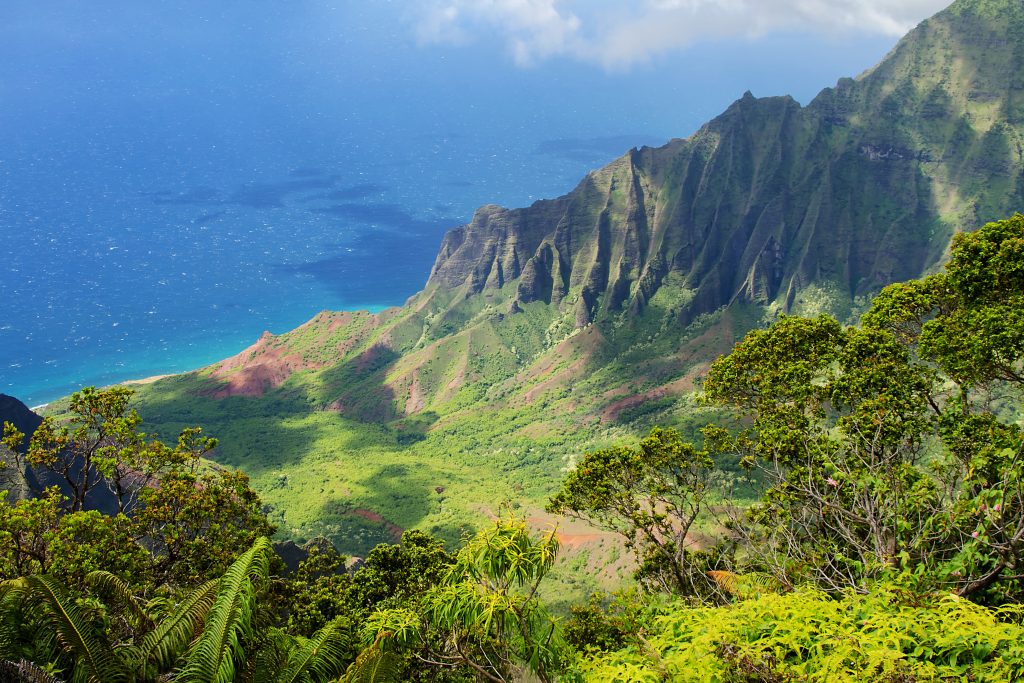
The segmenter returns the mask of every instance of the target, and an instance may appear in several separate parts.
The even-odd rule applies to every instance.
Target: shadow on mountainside
[[[419,461],[384,464],[367,473],[358,483],[364,494],[350,497],[333,496],[323,502],[318,517],[318,527],[344,552],[363,556],[378,543],[394,543],[399,541],[404,530],[419,526],[428,515],[442,512],[452,495],[458,495],[462,478],[454,471],[447,471]],[[450,522],[431,525],[426,531],[442,540],[451,548],[456,547],[471,529],[463,524]]]
[[[259,396],[231,396],[213,399],[210,395],[224,382],[198,373],[174,376],[137,389],[135,404],[144,421],[143,429],[170,443],[184,427],[201,426],[207,434],[221,440],[213,459],[218,462],[239,468],[255,479],[269,471],[298,466],[312,456],[320,458],[355,454],[368,450],[400,450],[407,446],[409,426],[394,430],[387,424],[398,418],[393,391],[384,383],[389,370],[399,355],[384,346],[377,345],[352,358],[324,371],[296,373],[281,385]]]

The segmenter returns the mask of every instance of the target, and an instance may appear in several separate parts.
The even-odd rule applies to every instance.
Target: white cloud
[[[475,39],[485,40],[495,38],[503,42],[511,51],[517,63],[526,66],[557,54],[569,54],[582,49],[579,37],[581,26],[580,20],[573,12],[558,8],[556,0],[446,0],[421,7],[416,29],[418,38],[423,42],[462,43]]]
[[[425,43],[463,43],[475,40],[496,42],[508,50],[519,65],[531,65],[558,55],[601,65],[610,69],[620,69],[704,39],[759,36],[776,30],[803,30],[838,33],[869,33],[899,36],[920,21],[943,8],[950,0],[634,0],[432,0],[418,4],[415,13],[417,37]]]

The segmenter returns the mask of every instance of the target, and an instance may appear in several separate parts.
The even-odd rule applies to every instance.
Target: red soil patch
[[[261,396],[267,391],[280,385],[296,371],[315,368],[317,364],[309,362],[297,354],[289,354],[284,347],[270,347],[271,342],[276,338],[268,332],[264,332],[257,342],[237,355],[214,366],[211,376],[223,382],[206,395],[216,399],[232,396],[242,396],[255,397]]]
[[[719,356],[730,351],[738,341],[734,329],[733,313],[727,309],[723,314],[721,319],[682,347],[678,356],[682,362],[688,365],[697,362],[709,364]]]
[[[278,338],[267,331],[252,345],[236,355],[212,366],[211,377],[221,382],[206,393],[209,397],[220,399],[230,396],[258,397],[284,383],[293,373],[304,370],[316,370],[328,366],[336,359],[344,356],[361,341],[363,335],[379,326],[380,321],[377,315],[368,314],[366,326],[358,333],[339,342],[327,361],[308,360],[300,353],[290,352],[287,339],[295,333],[301,333],[310,328],[319,329],[318,336],[325,340],[330,333],[356,322],[363,314],[348,312],[322,312],[292,332]]]
[[[569,550],[577,549],[583,546],[594,544],[608,537],[599,533],[581,534],[574,534],[561,532],[557,532],[556,535],[562,549]]]
[[[453,398],[458,391],[465,383],[467,375],[469,362],[469,351],[464,351],[460,358],[452,379],[448,382],[438,398],[445,401]]]
[[[405,413],[408,415],[421,411],[425,406],[425,399],[420,380],[420,374],[418,368],[412,371],[412,380],[409,389],[409,394],[405,406]]]
[[[351,511],[351,514],[369,521],[382,524],[396,541],[400,540],[404,531],[401,527],[390,522],[381,515],[371,510],[362,508],[357,508]]]
[[[600,421],[604,424],[617,420],[623,411],[651,400],[655,400],[668,396],[678,396],[691,392],[695,389],[694,380],[707,368],[703,364],[692,368],[682,377],[659,387],[614,401],[600,411]]]
[[[590,328],[563,341],[543,357],[540,362],[515,376],[510,382],[514,382],[516,386],[525,386],[535,380],[541,380],[532,386],[516,400],[516,404],[531,403],[548,391],[567,385],[582,374],[594,351],[604,339],[596,328]],[[559,369],[555,365],[572,358],[576,359],[567,366]]]
[[[589,360],[586,356],[578,359],[567,367],[553,373],[540,382],[535,385],[522,395],[522,402],[531,403],[548,391],[567,385],[571,380],[579,376]]]
[[[330,316],[331,321],[327,329],[328,332],[332,332],[340,328],[348,325],[352,323],[356,316],[351,312],[344,311],[336,313],[328,314],[322,313],[315,318],[310,322],[318,322]]]
[[[565,518],[547,513],[542,513],[527,518],[528,524],[535,529],[547,531],[557,523],[556,537],[563,549],[577,549],[583,546],[595,545],[601,541],[615,538],[615,535],[610,532],[599,529],[579,520]]]

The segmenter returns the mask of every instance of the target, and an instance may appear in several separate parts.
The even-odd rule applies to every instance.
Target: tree
[[[54,487],[14,505],[0,504],[0,560],[0,576],[14,577],[47,572],[78,585],[89,571],[103,569],[153,585],[193,586],[222,573],[238,557],[239,549],[248,547],[259,537],[274,533],[257,494],[250,488],[248,478],[242,473],[215,468],[200,471],[201,458],[217,446],[216,440],[205,437],[199,428],[184,429],[173,449],[139,432],[140,418],[128,405],[132,391],[116,387],[102,390],[87,388],[71,397],[70,418],[60,425],[54,418],[45,418],[32,438],[27,457],[29,463],[59,475],[70,498]],[[95,491],[106,484],[117,502],[118,513],[110,517],[84,508],[92,503]],[[4,443],[12,446],[22,438],[15,429],[5,429]]]
[[[1024,564],[1024,489],[1020,465],[1024,455],[1021,428],[999,417],[1002,409],[1018,410],[1024,354],[1024,217],[1019,216],[955,238],[946,272],[918,281],[890,286],[875,299],[860,328],[845,328],[828,316],[811,319],[784,317],[765,330],[754,330],[728,355],[713,362],[704,386],[708,400],[733,407],[752,418],[751,428],[735,436],[716,428],[707,431],[711,448],[740,455],[745,463],[760,470],[767,486],[763,498],[734,528],[751,558],[786,584],[808,577],[830,588],[864,587],[887,572],[908,571],[947,583],[961,594],[977,594],[1002,581],[1004,595],[1019,594]]]
[[[987,224],[974,233],[956,235],[946,271],[923,280],[889,286],[876,299],[863,321],[865,326],[885,330],[896,336],[914,356],[936,370],[944,384],[932,401],[945,458],[938,466],[938,476],[945,484],[946,514],[931,519],[930,530],[948,550],[940,559],[947,580],[962,595],[976,595],[995,589],[999,599],[1024,597],[1024,434],[1019,423],[1024,377],[1024,216],[1017,214],[1006,220]]]
[[[421,531],[409,530],[404,532],[399,544],[380,544],[369,553],[362,568],[353,576],[350,599],[357,608],[372,610],[381,605],[397,604],[412,598],[418,597],[442,582],[454,564],[455,558],[445,551],[443,542]]]
[[[251,546],[258,538],[272,534],[274,529],[267,519],[258,496],[250,487],[248,477],[237,471],[220,469],[199,473],[186,469],[173,469],[163,474],[157,485],[143,489],[140,496],[140,506],[131,519],[131,527],[136,538],[152,555],[154,581],[157,585],[165,583],[175,586],[194,585],[225,571],[238,555],[238,549]]]
[[[24,435],[15,425],[5,421],[2,425],[2,435],[0,435],[0,491],[7,491],[17,497],[26,494],[27,483],[24,479],[25,460],[22,452],[25,439]]]
[[[480,532],[461,549],[454,565],[440,584],[431,588],[418,599],[401,606],[378,610],[369,617],[364,628],[364,642],[370,647],[384,647],[411,654],[420,667],[427,667],[441,671],[467,668],[484,680],[499,682],[515,680],[525,668],[544,681],[552,681],[561,667],[564,647],[558,627],[538,599],[537,590],[557,556],[558,544],[554,528],[535,539],[521,520],[499,520],[490,527]]]
[[[921,467],[926,436],[931,428],[928,399],[933,386],[930,373],[912,363],[908,352],[890,335],[874,330],[843,329],[834,319],[824,316],[814,319],[784,317],[768,329],[751,332],[730,354],[713,363],[704,386],[707,398],[753,412],[753,427],[735,438],[728,438],[723,430],[708,429],[709,445],[720,451],[736,453],[746,464],[759,467],[768,486],[761,504],[749,511],[749,524],[735,525],[746,551],[763,561],[787,586],[806,576],[834,589],[859,586],[893,567],[903,554],[928,551],[923,526],[912,522],[930,514],[938,502],[934,483]]]
[[[68,498],[68,509],[72,512],[83,510],[94,501],[96,488],[103,484],[112,492],[119,513],[130,513],[137,504],[139,494],[166,472],[181,466],[194,466],[198,459],[216,447],[216,440],[203,438],[199,429],[186,429],[173,449],[139,431],[141,420],[137,412],[128,406],[134,391],[124,387],[116,386],[98,390],[91,386],[71,395],[69,406],[69,418],[63,423],[52,417],[45,417],[32,437],[26,459],[30,465],[50,472],[58,478]],[[5,433],[5,442],[15,435]]]
[[[53,487],[42,498],[23,500],[9,506],[0,492],[0,579],[13,579],[34,574],[51,574],[70,585],[81,587],[89,573],[102,568],[142,584],[149,578],[148,555],[134,541],[127,518],[123,516],[111,517],[92,510],[63,514],[64,497]]]
[[[547,510],[584,520],[625,537],[628,546],[634,549],[642,566],[648,569],[646,573],[664,589],[683,595],[703,594],[711,586],[701,565],[693,564],[695,544],[691,532],[714,489],[716,474],[714,461],[707,452],[683,441],[677,432],[655,428],[637,447],[620,446],[588,453],[566,477],[559,492],[549,502]]]
[[[277,588],[281,598],[282,617],[287,623],[287,630],[290,634],[307,637],[338,617],[345,616],[348,622],[356,622],[355,613],[360,610],[352,606],[351,591],[352,581],[345,567],[346,557],[338,553],[332,543],[325,542],[309,545],[309,557],[300,564],[293,578],[282,579]]]

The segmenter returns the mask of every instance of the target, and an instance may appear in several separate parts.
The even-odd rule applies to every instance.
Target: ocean
[[[194,369],[239,352],[265,331],[286,332],[324,309],[379,309],[400,304],[424,285],[443,232],[468,221],[477,205],[519,206],[567,192],[586,174],[634,146],[662,144],[673,136],[686,136],[750,87],[759,95],[792,92],[806,101],[820,88],[869,65],[884,53],[888,42],[816,45],[826,57],[808,62],[787,37],[767,38],[753,45],[767,56],[753,70],[724,45],[709,62],[678,56],[619,74],[567,61],[523,69],[486,44],[457,47],[417,46],[391,18],[389,6],[361,2],[329,13],[325,2],[247,3],[152,2],[126,8],[123,3],[13,3],[0,9],[0,280],[0,390],[35,406],[87,386]]]

